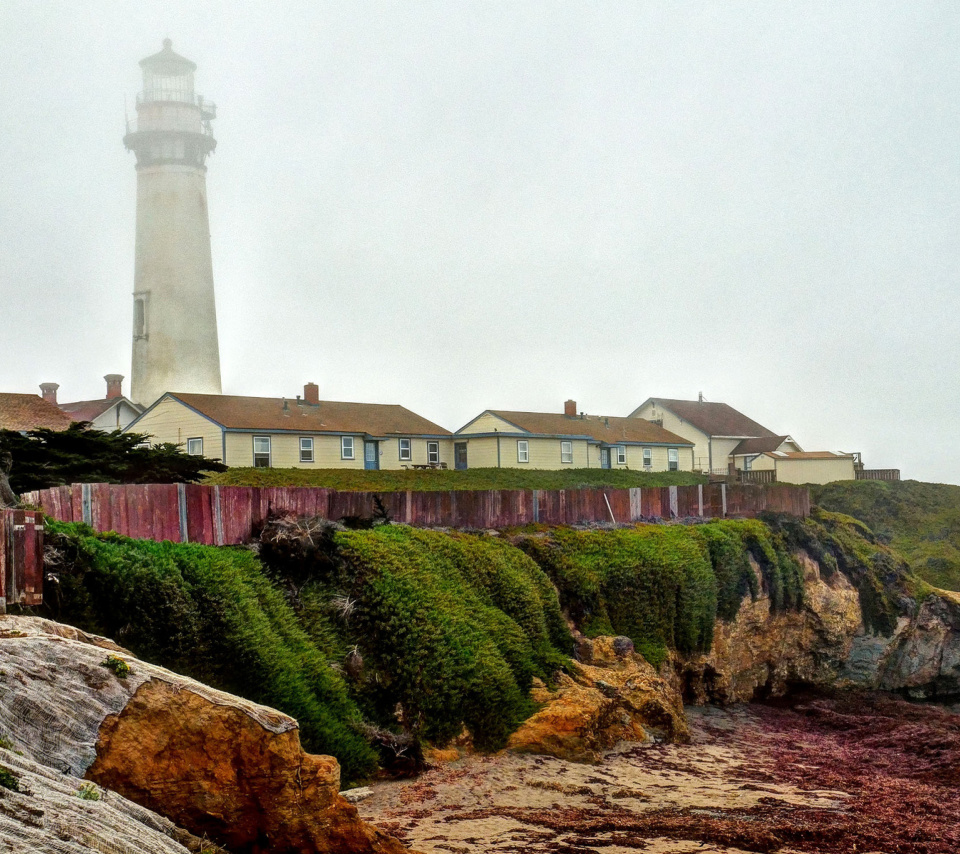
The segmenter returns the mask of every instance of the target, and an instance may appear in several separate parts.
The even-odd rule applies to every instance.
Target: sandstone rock
[[[339,767],[332,757],[306,755],[300,746],[296,721],[280,712],[235,697],[136,659],[112,644],[32,618],[0,617],[0,727],[32,760],[78,777],[84,776],[165,816],[197,834],[206,834],[238,852],[285,854],[328,851],[391,854],[407,851],[398,841],[361,822],[354,807],[339,796]],[[108,651],[127,662],[131,671],[123,680],[102,665]]]
[[[178,827],[172,822],[114,793],[94,788],[93,799],[79,797],[82,780],[62,774],[8,750],[0,750],[0,767],[12,774],[20,791],[0,787],[0,852],[40,854],[200,854],[227,854],[222,849]]]
[[[622,741],[643,741],[655,736],[671,741],[686,741],[689,736],[679,696],[664,680],[660,679],[649,664],[618,638],[595,638],[588,643],[594,665],[575,663],[572,675],[561,674],[553,691],[537,681],[532,692],[533,699],[544,706],[523,724],[510,738],[507,749],[517,752],[544,754],[579,762],[599,762],[603,751]]]
[[[758,567],[754,563],[754,570],[761,585],[761,594],[756,601],[746,596],[736,617],[731,623],[716,623],[713,645],[709,654],[689,656],[674,655],[663,671],[687,701],[699,704],[709,702],[730,703],[784,694],[792,683],[836,684],[854,645],[854,638],[863,628],[858,593],[842,573],[834,572],[827,578],[822,577],[818,564],[802,552],[798,557],[804,572],[805,604],[800,611],[772,613],[770,599]]]

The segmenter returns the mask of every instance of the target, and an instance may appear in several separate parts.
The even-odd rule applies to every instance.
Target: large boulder
[[[401,843],[360,820],[355,807],[339,796],[339,766],[334,758],[303,753],[295,719],[136,659],[110,642],[38,618],[0,617],[0,729],[28,758],[77,778],[85,777],[164,816],[193,833],[205,835],[236,852],[292,854],[323,852],[398,854],[407,850]]]
[[[676,742],[688,741],[689,735],[679,694],[635,651],[630,639],[602,637],[590,640],[578,638],[578,653],[583,661],[573,663],[570,674],[561,674],[555,686],[549,688],[538,682],[532,692],[533,699],[542,706],[509,738],[508,749],[517,752],[543,754],[578,762],[599,762],[603,751],[622,741],[643,741],[655,738]]]

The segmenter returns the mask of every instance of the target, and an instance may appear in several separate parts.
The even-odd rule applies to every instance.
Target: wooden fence
[[[900,469],[857,469],[855,477],[859,480],[900,481]]]
[[[0,613],[5,613],[8,605],[32,606],[41,604],[43,584],[43,543],[44,527],[41,513],[21,510],[1,509],[0,514]]]
[[[339,520],[348,517],[371,517],[378,495],[392,520],[420,527],[498,528],[537,523],[556,525],[598,522],[628,523],[659,518],[754,516],[765,510],[808,516],[810,501],[807,488],[785,485],[759,486],[716,484],[625,489],[527,490],[419,492],[347,492],[317,488],[259,488],[184,484],[162,485],[81,484],[47,489],[27,494],[23,498],[57,520],[88,523],[97,531],[113,531],[135,538],[222,545],[247,543],[271,514],[286,513]]]

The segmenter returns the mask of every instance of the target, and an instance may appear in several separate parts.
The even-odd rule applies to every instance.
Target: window
[[[427,442],[427,462],[431,465],[438,465],[440,461],[439,447],[439,443],[435,441]]]
[[[653,469],[653,448],[643,448],[643,467],[646,469]]]
[[[668,470],[673,471],[677,471],[679,468],[679,458],[678,449],[674,448],[670,448],[668,451]]]
[[[189,438],[187,441],[187,454],[194,456],[203,456],[203,442],[202,438]]]
[[[617,460],[618,465],[626,465],[627,461],[627,457],[626,446],[621,445],[616,446]]]
[[[517,445],[518,463],[525,463],[529,462],[529,444],[527,440],[518,440]]]
[[[253,439],[253,447],[254,467],[270,467],[271,463],[271,438],[268,436],[255,436]]]
[[[314,462],[314,439],[311,437],[300,437],[300,463],[310,463]]]
[[[139,292],[134,294],[134,327],[133,334],[134,340],[144,339],[148,339],[148,292]]]
[[[573,463],[573,445],[572,441],[561,441],[561,463]]]
[[[399,438],[399,459],[402,461],[409,461],[412,459],[411,446],[411,439],[407,438]]]
[[[354,442],[354,437],[350,436],[341,436],[341,459],[355,459]]]

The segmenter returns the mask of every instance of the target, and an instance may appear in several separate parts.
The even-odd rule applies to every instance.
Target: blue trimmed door
[[[465,470],[468,468],[467,459],[467,442],[456,442],[454,445],[454,464],[456,470]]]
[[[601,469],[611,469],[611,448],[602,447],[600,450],[601,460]]]
[[[379,450],[377,441],[364,440],[364,468],[368,470],[379,470]]]

